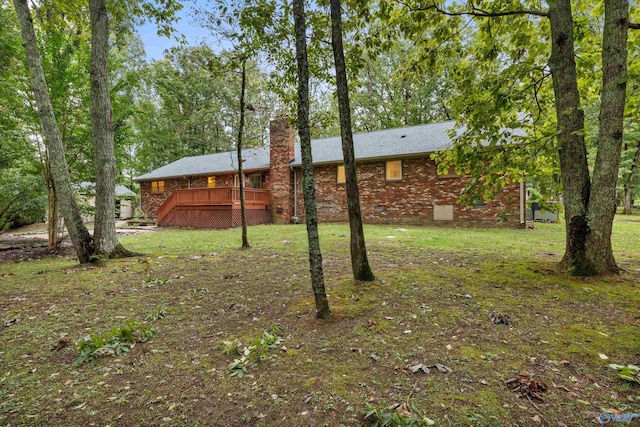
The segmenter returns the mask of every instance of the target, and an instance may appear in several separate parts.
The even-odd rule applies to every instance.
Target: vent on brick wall
[[[376,211],[383,211],[384,209],[384,207],[379,205],[377,206],[375,206],[374,209]]]

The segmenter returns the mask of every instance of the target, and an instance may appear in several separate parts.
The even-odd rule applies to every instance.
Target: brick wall
[[[275,223],[283,223],[290,222],[293,215],[293,183],[292,174],[290,168],[290,162],[294,157],[294,133],[286,117],[280,117],[271,121],[270,126],[270,168],[269,179],[271,194],[271,203],[272,221]]]
[[[497,216],[506,214],[508,221],[507,225],[519,225],[519,184],[509,185],[491,202],[481,207],[465,207],[457,204],[457,199],[466,181],[464,177],[437,176],[435,162],[428,158],[402,160],[402,180],[388,182],[385,178],[385,161],[358,163],[358,175],[362,214],[365,223],[386,223],[424,225],[483,226],[499,226]],[[316,194],[319,220],[325,222],[348,221],[345,184],[338,184],[336,174],[337,165],[316,166]],[[434,206],[438,206],[446,212],[452,207],[454,221],[434,219]],[[304,220],[304,207],[300,184],[298,184],[297,212],[301,222]]]
[[[164,180],[164,192],[160,193],[151,193],[151,182],[141,182],[141,208],[145,216],[149,218],[155,218],[158,209],[164,202],[175,190],[179,189],[179,179],[172,179],[168,180]]]

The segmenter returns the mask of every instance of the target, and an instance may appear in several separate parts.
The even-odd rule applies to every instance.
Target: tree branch
[[[397,2],[414,11],[420,11],[435,10],[439,13],[449,16],[463,16],[486,17],[497,17],[519,15],[531,15],[545,17],[549,17],[549,13],[542,11],[525,9],[508,11],[494,12],[486,11],[476,7],[472,2],[470,11],[459,11],[455,12],[444,10],[434,3],[428,6],[414,8],[405,2],[399,0]]]
[[[631,30],[632,29],[640,30],[640,23],[636,23],[629,21],[628,26]]]

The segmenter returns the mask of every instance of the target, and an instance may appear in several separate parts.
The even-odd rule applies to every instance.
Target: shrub
[[[119,355],[128,352],[134,343],[139,342],[145,342],[154,336],[155,332],[151,327],[145,324],[131,320],[128,320],[123,327],[114,327],[108,332],[102,335],[94,334],[88,334],[79,339],[75,344],[80,354],[74,363],[74,367],[87,363],[92,367],[95,363],[97,357]]]

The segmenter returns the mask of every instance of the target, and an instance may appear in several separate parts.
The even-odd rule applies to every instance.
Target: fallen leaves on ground
[[[510,317],[499,312],[492,312],[490,316],[490,319],[493,323],[498,324],[510,325]]]
[[[534,399],[544,403],[542,395],[546,393],[549,387],[545,383],[536,381],[529,375],[519,375],[516,377],[505,381],[505,384],[515,393],[520,397],[526,397],[530,399]]]
[[[51,349],[51,351],[57,351],[68,346],[71,342],[72,341],[68,338],[61,338]]]
[[[431,369],[436,369],[443,373],[448,373],[452,371],[452,369],[445,365],[437,363],[433,365],[426,365],[421,363],[408,367],[411,372],[415,374],[419,372],[422,372],[428,375],[431,371]]]

